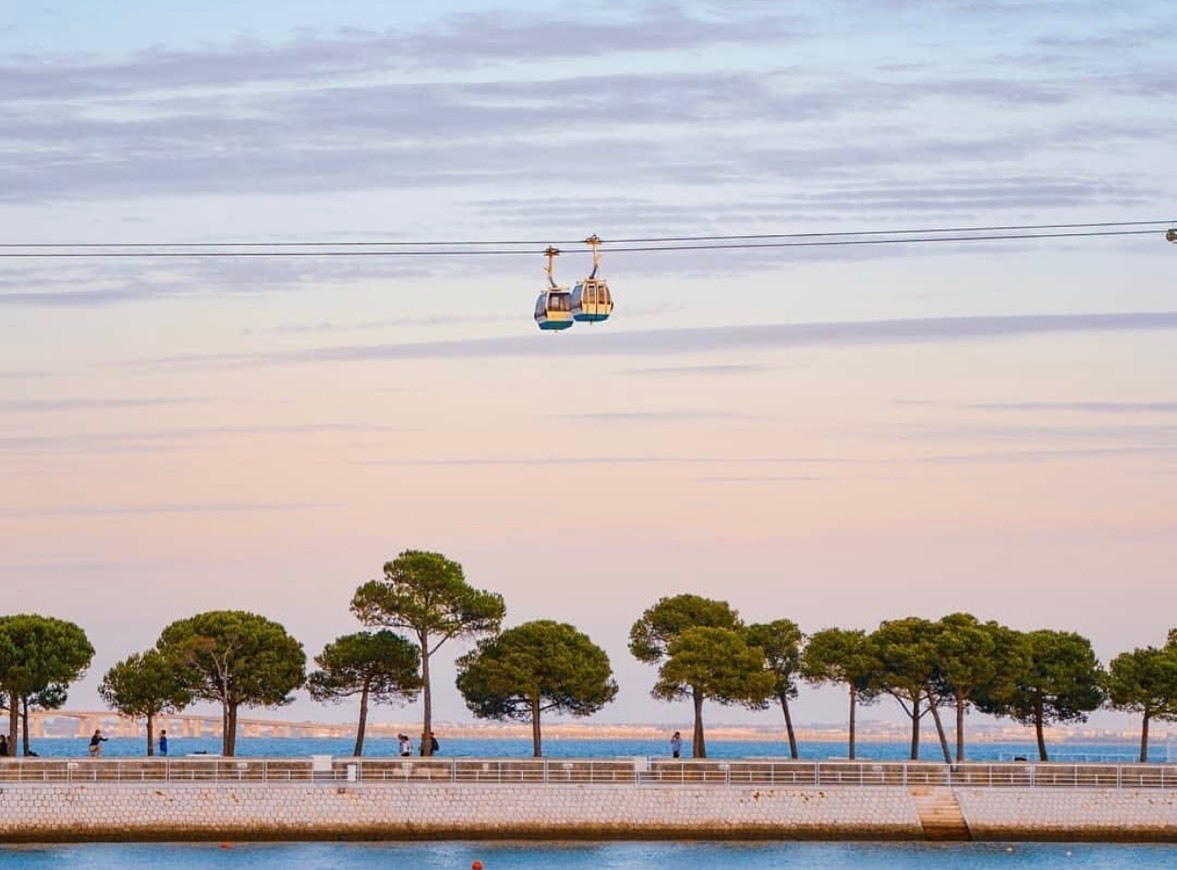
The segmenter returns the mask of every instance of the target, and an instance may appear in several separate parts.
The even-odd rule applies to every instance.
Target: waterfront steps
[[[908,790],[915,805],[923,831],[925,839],[935,841],[970,841],[972,837],[958,801],[952,790],[945,787],[915,787]]]

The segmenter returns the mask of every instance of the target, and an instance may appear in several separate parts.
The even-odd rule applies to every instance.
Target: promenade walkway
[[[735,760],[671,760],[640,757],[604,759],[348,758],[317,756],[298,758],[232,758],[194,756],[163,758],[63,759],[23,758],[0,760],[0,782],[33,784],[88,783],[293,783],[326,782],[409,784],[424,783],[649,785],[653,786],[886,787],[925,786],[1040,789],[1075,788],[1177,790],[1177,764],[966,763],[957,765],[926,762]]]

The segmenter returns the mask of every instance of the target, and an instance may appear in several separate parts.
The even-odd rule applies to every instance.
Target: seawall
[[[606,839],[1015,840],[1177,842],[1177,766],[879,764],[867,762],[706,761],[471,759],[402,760],[314,759],[33,760],[0,762],[0,842],[243,840]]]
[[[330,839],[811,838],[873,838],[908,839],[921,837],[918,815],[901,790],[801,790],[625,787],[580,785],[509,786],[493,785],[245,785],[237,786],[142,786],[74,785],[34,789],[6,788],[0,798],[0,839],[11,841],[110,840]]]
[[[923,795],[898,787],[848,788],[651,787],[647,786],[423,784],[419,785],[310,783],[189,785],[165,784],[65,784],[44,786],[4,785],[0,794],[0,842],[357,839],[743,839],[913,840],[940,839],[1177,842],[1177,793],[1124,790],[923,789]],[[941,836],[927,810],[916,803],[929,796],[950,806],[954,798],[965,826],[964,836]]]

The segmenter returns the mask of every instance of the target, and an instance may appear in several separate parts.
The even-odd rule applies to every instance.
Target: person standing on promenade
[[[7,735],[0,734],[0,757],[7,757],[9,754],[9,747]]]
[[[400,757],[407,757],[412,755],[412,747],[410,738],[406,734],[398,734],[399,751]]]
[[[159,739],[159,754],[166,757],[168,754],[168,741],[166,729],[162,730],[161,731]]]
[[[673,758],[678,759],[681,757],[682,740],[680,732],[676,730],[670,738],[670,745]]]
[[[102,735],[100,729],[96,729],[89,743],[89,752],[92,757],[99,757],[101,754],[101,743],[109,740]]]
[[[431,731],[422,734],[422,741],[420,749],[420,755],[425,756],[425,748],[427,744],[431,750],[431,754],[435,754],[440,751],[440,747],[438,741]]]

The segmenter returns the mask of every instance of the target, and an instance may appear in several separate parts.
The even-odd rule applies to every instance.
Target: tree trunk
[[[17,745],[19,730],[19,699],[16,692],[11,692],[9,699],[9,730],[8,734],[9,744],[9,752],[11,756],[17,756]]]
[[[849,683],[849,718],[848,731],[849,759],[854,761],[856,752],[856,688],[853,683]]]
[[[692,746],[692,754],[694,758],[706,758],[706,753],[704,736],[702,712],[704,697],[700,689],[692,687],[692,694],[694,713],[694,720]]]
[[[1037,741],[1041,761],[1046,762],[1049,760],[1044,735],[1044,714],[1042,702],[1039,700],[1035,702],[1034,717]]]
[[[912,725],[912,729],[910,753],[910,759],[914,761],[919,760],[920,722],[921,715],[919,709],[920,698],[917,696],[914,701],[911,713]]]
[[[796,737],[786,694],[782,693],[779,697],[784,716],[790,748],[790,757],[795,760],[799,757]]]
[[[929,696],[929,700],[928,705],[932,715],[945,763],[951,764],[952,759],[951,754],[941,718],[939,714],[939,709],[935,699]]]
[[[956,735],[956,762],[959,763],[965,761],[965,737],[964,724],[965,708],[967,700],[962,693],[958,691],[956,695],[955,725]]]
[[[154,718],[152,714],[147,714],[146,719],[146,753],[148,757],[154,757]]]
[[[362,755],[365,736],[370,684],[370,680],[365,680],[361,694],[356,740],[353,751],[353,756],[358,758]]]
[[[422,735],[420,745],[420,755],[427,757],[432,755],[432,718],[430,664],[430,658],[428,645],[429,637],[427,633],[421,631],[418,636],[421,652],[422,683],[423,721]]]
[[[31,750],[29,743],[28,703],[27,698],[21,698],[21,715],[22,737],[23,746],[22,755],[27,756],[30,754]]]
[[[226,707],[225,714],[225,731],[223,737],[223,754],[228,757],[235,756],[235,750],[237,723],[237,707],[235,703]]]
[[[1141,745],[1140,756],[1140,762],[1145,764],[1148,760],[1148,745],[1149,725],[1150,713],[1144,712],[1142,720]]]
[[[540,698],[537,696],[532,698],[530,702],[531,708],[531,719],[533,743],[533,757],[538,758],[542,757],[542,745],[540,725]]]

